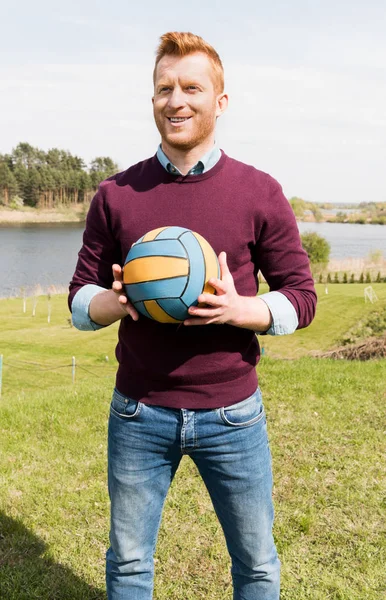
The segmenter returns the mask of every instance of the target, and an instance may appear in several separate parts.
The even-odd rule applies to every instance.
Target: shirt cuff
[[[100,286],[93,284],[87,284],[78,290],[73,299],[71,308],[72,310],[72,323],[77,329],[86,331],[97,330],[106,326],[93,322],[89,315],[89,308],[92,298],[99,293],[107,290]]]
[[[292,334],[297,329],[299,321],[295,308],[285,295],[277,291],[273,291],[260,295],[259,298],[263,300],[267,305],[272,315],[272,322],[271,327],[265,332],[269,335],[281,335]]]

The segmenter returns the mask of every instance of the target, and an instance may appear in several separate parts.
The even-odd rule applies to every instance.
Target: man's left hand
[[[218,258],[220,266],[221,279],[210,279],[209,283],[215,290],[217,294],[203,293],[198,297],[198,302],[204,305],[203,307],[195,306],[189,308],[189,312],[192,317],[184,321],[184,325],[230,324],[237,325],[242,313],[243,299],[236,291],[232,275],[229,270],[226,259],[226,252],[221,252]]]

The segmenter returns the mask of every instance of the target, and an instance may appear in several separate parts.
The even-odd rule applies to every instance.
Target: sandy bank
[[[41,210],[32,208],[30,209],[26,208],[21,210],[5,208],[5,207],[0,208],[0,224],[15,224],[32,223],[77,222],[84,221],[84,209],[81,205],[80,209],[75,208],[60,210]]]

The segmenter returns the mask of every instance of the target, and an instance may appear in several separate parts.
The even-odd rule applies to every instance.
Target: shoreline
[[[88,205],[81,204],[76,206],[66,207],[60,210],[56,209],[39,209],[31,207],[24,207],[21,209],[16,209],[4,206],[0,206],[0,226],[7,225],[19,225],[33,223],[33,224],[62,223],[80,223],[85,222],[88,209]],[[354,224],[369,225],[376,224],[383,225],[379,223],[357,223],[348,221],[342,222],[338,222],[331,220],[332,215],[326,214],[324,219],[318,223],[342,224],[349,225]],[[312,216],[308,215],[302,219],[296,218],[297,222],[302,223],[308,223],[312,224],[317,222]]]
[[[85,211],[83,205],[78,208],[72,208],[60,210],[56,210],[27,208],[21,210],[3,207],[0,208],[0,225],[19,225],[32,223],[36,224],[53,223],[81,223],[85,221]]]

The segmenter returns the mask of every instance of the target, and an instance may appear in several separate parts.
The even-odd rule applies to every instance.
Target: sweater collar
[[[201,158],[189,171],[186,176],[191,175],[200,175],[208,171],[217,164],[221,157],[221,149],[216,145],[206,153]],[[183,176],[179,170],[169,159],[164,152],[160,143],[157,151],[156,156],[165,170],[175,176]]]

